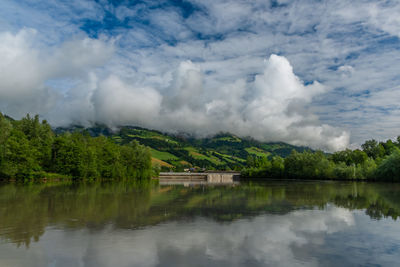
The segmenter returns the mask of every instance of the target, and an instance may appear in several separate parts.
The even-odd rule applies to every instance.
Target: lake
[[[20,184],[10,183],[0,184],[0,266],[184,266],[397,266],[400,261],[400,184],[317,181],[285,181],[243,182],[239,184],[223,185],[160,184],[152,182],[116,182]]]

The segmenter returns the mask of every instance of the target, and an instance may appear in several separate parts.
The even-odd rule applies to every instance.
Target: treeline
[[[362,150],[359,149],[353,150],[348,149],[330,154],[326,154],[321,151],[312,152],[306,151],[301,153],[294,151],[288,156],[284,158],[277,156],[271,158],[263,157],[248,157],[246,168],[242,169],[242,177],[253,178],[277,178],[300,179],[330,179],[391,181],[400,182],[400,135],[395,142],[389,140],[385,142],[378,142],[374,140],[367,141],[361,146]]]
[[[84,132],[64,133],[57,136],[45,120],[40,122],[38,115],[32,118],[28,115],[20,120],[13,120],[0,113],[0,178],[25,179],[60,177],[65,177],[85,179],[108,178],[117,179],[135,179],[148,178],[152,175],[151,156],[149,149],[134,141],[124,145],[118,145],[105,136],[93,137]]]

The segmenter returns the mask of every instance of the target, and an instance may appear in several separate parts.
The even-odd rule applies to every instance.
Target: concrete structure
[[[159,180],[165,183],[172,182],[189,182],[210,183],[214,183],[218,184],[225,183],[232,183],[238,181],[240,178],[240,172],[209,172],[199,173],[177,172],[161,172],[159,175]]]

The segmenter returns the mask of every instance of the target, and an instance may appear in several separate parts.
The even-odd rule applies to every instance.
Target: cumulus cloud
[[[94,109],[96,121],[104,122],[111,126],[136,125],[150,127],[174,133],[182,132],[191,133],[201,137],[221,132],[229,132],[242,136],[248,136],[263,141],[283,141],[298,145],[306,145],[327,150],[333,150],[342,149],[348,145],[349,134],[328,125],[321,125],[317,117],[309,111],[307,107],[314,97],[324,92],[326,88],[317,82],[305,86],[301,80],[293,73],[292,67],[286,58],[272,54],[269,59],[265,61],[265,67],[262,73],[255,76],[254,82],[246,82],[240,79],[221,88],[205,88],[204,76],[200,67],[189,61],[182,62],[172,74],[172,78],[168,86],[157,90],[153,88],[140,88],[128,85],[115,76],[110,77],[100,83],[93,95],[92,102]]]
[[[181,4],[170,1],[162,5],[149,1],[134,5],[86,0],[63,3],[58,1],[32,2],[3,0],[0,4],[0,53],[1,59],[0,110],[17,118],[26,113],[39,113],[56,125],[79,123],[88,126],[95,122],[104,122],[114,127],[123,124],[134,124],[172,132],[183,131],[202,136],[222,131],[227,131],[267,141],[282,141],[330,150],[342,148],[347,144],[351,133],[351,143],[359,144],[368,138],[384,139],[399,135],[399,127],[396,97],[380,101],[381,97],[389,94],[399,84],[398,65],[400,54],[398,49],[400,28],[398,13],[400,6],[398,2],[390,0],[377,3],[371,0],[361,1],[240,1],[203,1],[191,0]],[[107,92],[115,105],[100,98]],[[394,122],[388,127],[382,127],[382,121]],[[372,103],[384,102],[384,110]],[[269,55],[281,55],[273,59]],[[151,112],[146,107],[155,108]]]
[[[206,78],[200,66],[190,61],[184,61],[170,74],[170,80],[165,82],[164,86],[153,87],[136,84],[134,80],[128,80],[111,73],[105,78],[99,77],[100,73],[95,69],[110,59],[113,52],[112,44],[87,38],[66,42],[44,54],[34,47],[35,30],[22,30],[15,34],[6,32],[0,35],[1,46],[0,52],[4,60],[1,67],[3,78],[0,83],[1,105],[11,115],[19,117],[27,112],[38,113],[47,118],[55,125],[67,125],[71,123],[89,125],[98,122],[106,124],[113,128],[124,125],[135,125],[153,128],[173,133],[186,132],[202,137],[220,132],[229,132],[242,136],[249,136],[261,141],[282,141],[298,145],[306,145],[327,150],[343,149],[348,143],[348,134],[328,125],[321,125],[317,117],[309,111],[307,107],[314,97],[325,92],[326,88],[317,82],[306,86],[294,73],[292,67],[285,57],[273,55],[265,61],[264,69],[250,81],[238,79],[221,87],[205,86]],[[52,89],[48,82],[67,78],[74,79],[75,83],[63,90]],[[31,106],[26,106],[27,101]]]
[[[87,69],[103,65],[113,52],[112,46],[101,41],[87,38],[66,42],[62,45],[58,47],[47,47],[43,50],[39,41],[35,39],[37,31],[33,29],[23,29],[16,33],[6,32],[0,33],[0,82],[0,109],[12,116],[19,117],[27,113],[33,113],[46,114],[56,107],[59,102],[63,100],[63,91],[50,87],[47,82],[56,79],[69,79],[84,76]]]
[[[181,65],[179,75],[175,78],[179,81],[172,84],[174,88],[184,89],[185,94],[180,93],[181,97],[168,101],[169,96],[166,97],[166,106],[171,105],[174,109],[166,109],[162,117],[166,117],[165,124],[161,127],[170,130],[187,130],[190,126],[197,134],[206,135],[221,131],[227,131],[242,136],[249,136],[262,141],[283,141],[298,145],[308,145],[314,148],[321,148],[329,150],[335,150],[343,148],[348,144],[349,137],[347,133],[334,128],[328,125],[321,125],[317,117],[309,111],[307,107],[314,97],[324,92],[326,88],[317,82],[305,86],[301,80],[293,73],[292,67],[286,58],[272,54],[269,59],[265,61],[265,66],[263,72],[255,77],[254,82],[246,82],[240,79],[221,88],[204,89],[202,85],[200,71],[192,66],[191,70],[187,69],[187,63]],[[174,126],[168,129],[168,125]],[[178,105],[176,101],[181,101]]]
[[[104,123],[113,126],[134,124],[144,126],[152,126],[153,121],[158,118],[161,100],[161,96],[158,91],[151,88],[140,88],[131,86],[125,83],[115,76],[110,76],[99,83],[98,87],[95,91],[91,100],[94,107],[94,113],[95,121]]]

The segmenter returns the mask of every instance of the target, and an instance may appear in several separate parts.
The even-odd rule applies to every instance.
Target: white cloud
[[[317,82],[307,86],[295,75],[289,62],[283,57],[272,55],[265,63],[265,68],[262,74],[256,76],[254,82],[246,82],[240,79],[234,83],[228,84],[220,88],[204,88],[201,70],[191,62],[183,62],[176,71],[170,87],[163,92],[163,101],[162,112],[159,116],[160,122],[157,127],[171,132],[186,131],[202,136],[227,131],[242,136],[250,136],[262,141],[283,141],[298,145],[308,145],[314,148],[322,148],[328,150],[342,149],[348,145],[349,134],[327,125],[321,125],[317,117],[308,111],[307,106],[315,96],[324,92],[326,88]]]
[[[164,86],[157,88],[135,84],[135,79],[126,80],[113,74],[105,78],[98,77],[102,71],[92,72],[87,71],[103,65],[113,54],[113,44],[87,38],[66,42],[59,47],[49,48],[49,52],[45,54],[34,47],[35,30],[23,30],[14,35],[7,32],[0,35],[2,43],[0,50],[4,60],[1,70],[3,78],[0,83],[2,100],[0,103],[10,115],[19,117],[26,112],[39,113],[48,118],[55,125],[78,123],[85,125],[96,122],[104,123],[112,127],[124,125],[135,125],[173,132],[189,132],[200,136],[211,135],[221,131],[226,131],[243,136],[250,136],[262,141],[283,141],[299,145],[308,145],[314,148],[333,150],[344,148],[348,143],[348,135],[329,126],[321,126],[317,117],[307,111],[307,107],[315,96],[324,92],[325,88],[317,82],[304,86],[302,81],[294,75],[292,67],[286,58],[273,55],[265,62],[265,68],[261,74],[255,76],[255,81],[246,82],[242,79],[238,79],[219,88],[218,84],[205,86],[206,79],[200,66],[189,61],[184,61],[171,73],[170,80],[161,79]],[[66,78],[78,81],[70,87],[59,91],[46,85],[46,81]],[[27,101],[31,103],[30,107],[24,106]]]
[[[94,106],[94,111],[95,121],[102,122],[111,126],[128,125],[135,124],[139,126],[144,126],[151,127],[154,120],[157,119],[159,112],[161,100],[161,95],[155,90],[151,88],[138,88],[125,83],[115,76],[111,76],[100,82],[99,87],[95,91],[92,98],[92,102]]]
[[[400,130],[398,122],[382,130],[382,120],[395,122],[397,98],[386,98],[386,104],[391,107],[383,112],[372,104],[387,94],[383,92],[398,86],[399,38],[400,28],[398,16],[400,3],[390,0],[378,3],[372,1],[273,1],[282,5],[274,8],[272,1],[188,1],[187,5],[193,4],[193,10],[184,10],[176,5],[159,7],[154,1],[132,6],[122,4],[115,6],[109,2],[77,1],[62,3],[55,1],[37,2],[21,3],[5,0],[0,5],[0,28],[4,58],[12,56],[6,49],[26,54],[15,57],[2,74],[0,109],[16,117],[28,112],[51,116],[53,123],[62,124],[73,122],[89,123],[101,118],[117,124],[130,121],[125,116],[109,118],[104,112],[105,108],[96,107],[92,96],[109,77],[120,80],[126,93],[132,90],[136,93],[145,88],[157,96],[154,102],[161,101],[160,120],[152,120],[152,127],[172,131],[188,131],[202,135],[222,129],[271,141],[282,135],[284,141],[327,149],[342,148],[351,132],[351,143],[360,143],[369,138],[383,139],[395,136]],[[282,74],[280,79],[269,79],[265,73],[263,60],[273,53],[288,59],[297,76]],[[291,87],[299,96],[295,99],[288,98]],[[131,122],[143,124],[144,120],[133,117]],[[191,64],[191,70],[181,71],[185,64]],[[102,112],[102,116],[95,116],[95,107]],[[87,34],[94,34],[100,39],[87,38]],[[257,115],[262,124],[254,127]],[[263,79],[280,85],[263,84]],[[271,97],[261,94],[262,90],[269,91]],[[309,82],[319,80],[321,87],[316,81],[312,87]],[[276,113],[286,111],[278,116],[272,109],[273,104]],[[112,14],[118,23],[112,24]],[[9,90],[11,83],[16,89]],[[247,132],[243,127],[252,127]],[[253,99],[257,93],[260,99]],[[193,82],[188,90],[188,82]],[[36,28],[31,30],[22,27]]]
[[[32,29],[23,29],[15,34],[8,32],[4,32],[0,33],[0,72],[0,107],[2,111],[12,116],[19,117],[29,113],[39,113],[44,115],[57,108],[57,104],[63,103],[68,105],[63,98],[64,91],[49,87],[47,82],[56,79],[86,79],[88,69],[104,65],[113,52],[112,44],[106,43],[102,41],[87,38],[66,42],[59,47],[47,47],[43,51],[42,46],[36,39],[37,31]]]
[[[340,73],[342,78],[349,78],[353,73],[355,71],[353,67],[348,65],[343,65],[338,68],[338,72]]]

